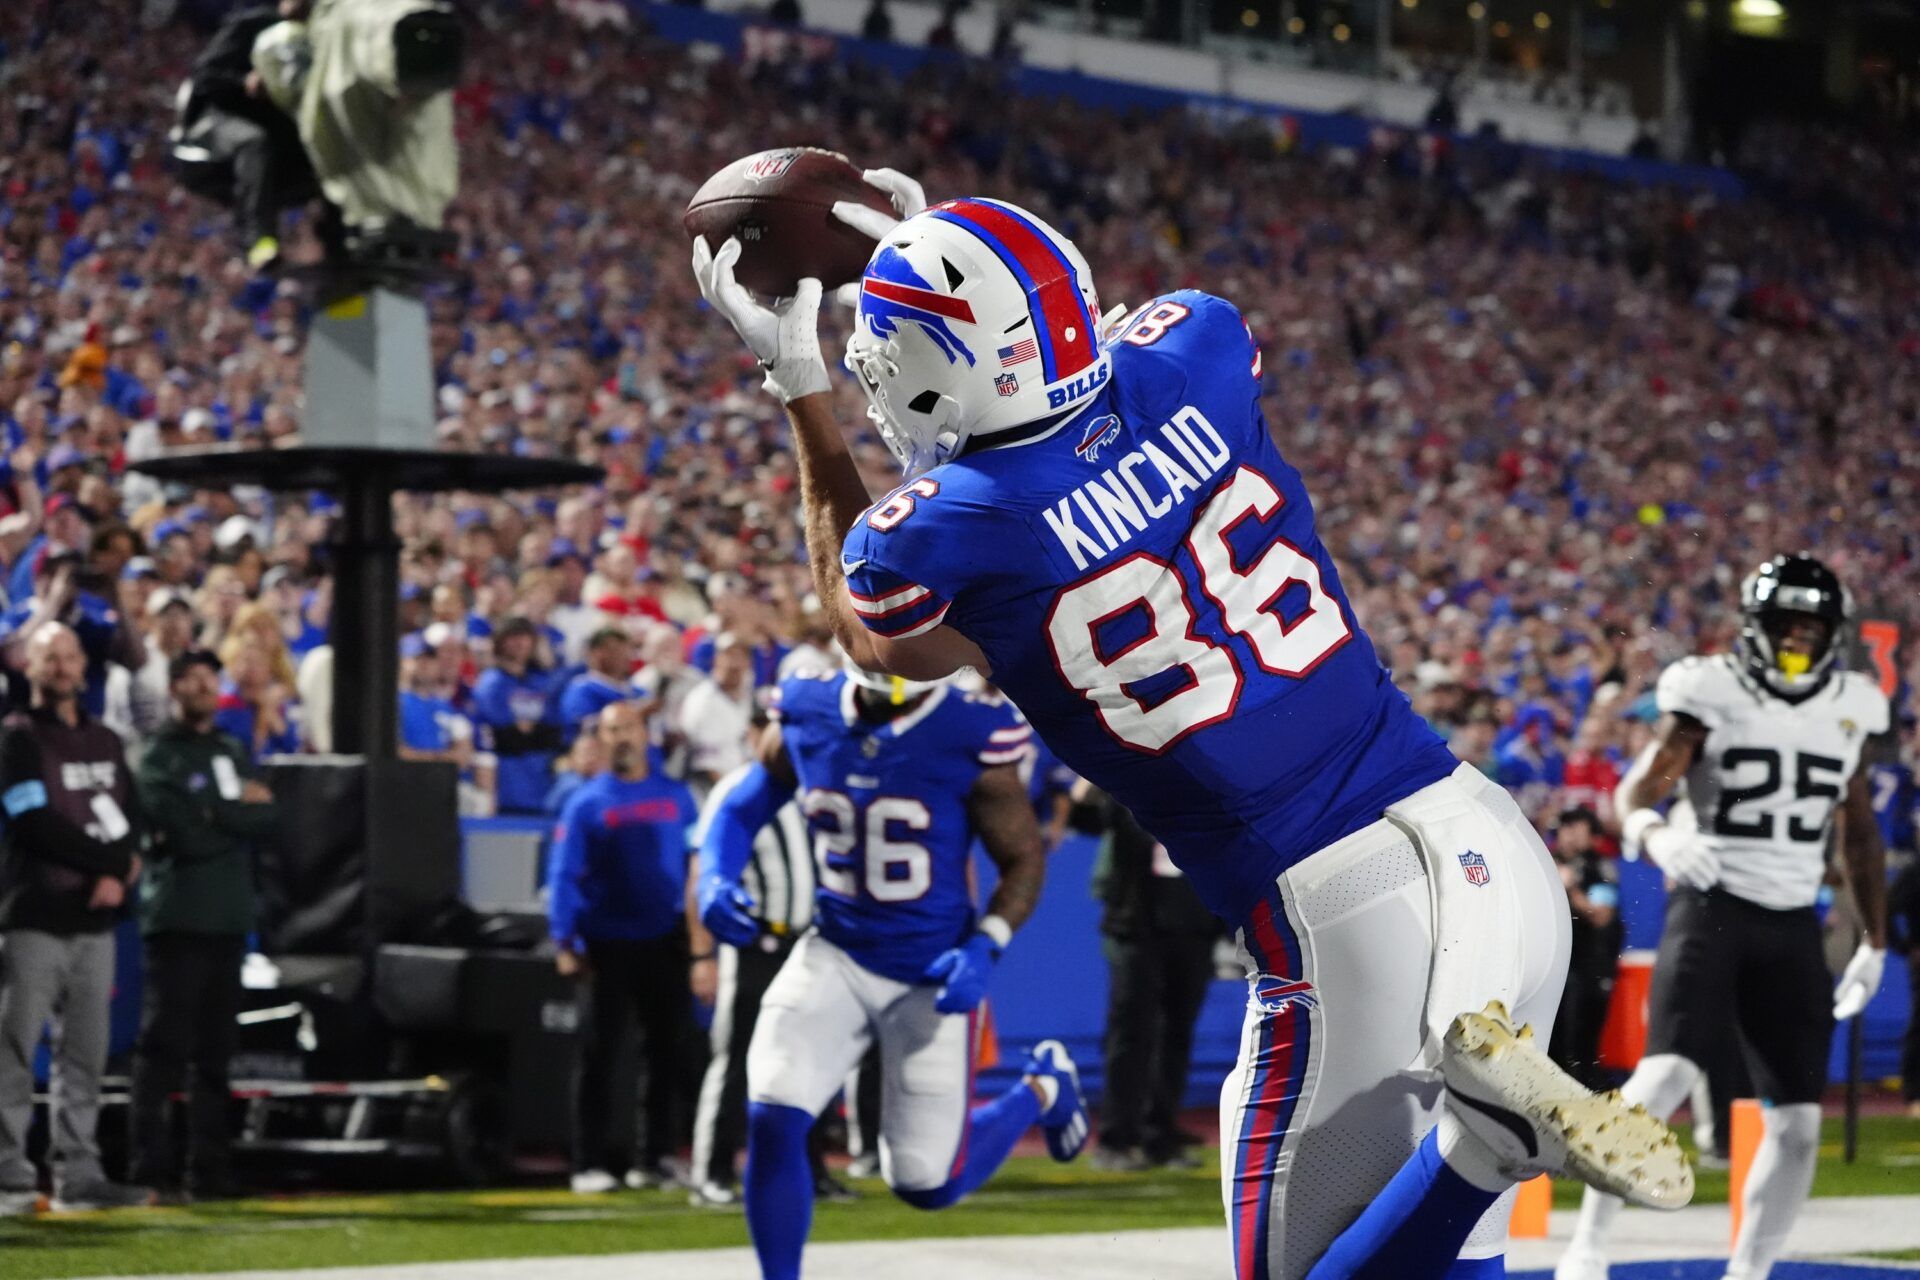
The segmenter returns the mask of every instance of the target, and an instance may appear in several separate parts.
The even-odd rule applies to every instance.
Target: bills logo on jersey
[[[1490,870],[1484,857],[1471,849],[1459,855],[1459,861],[1463,869],[1464,876],[1469,883],[1477,887],[1487,885],[1490,881]]]
[[[1295,1005],[1308,1010],[1318,1007],[1318,997],[1311,982],[1262,974],[1258,974],[1253,981],[1252,997],[1266,1013],[1278,1013]]]
[[[1076,455],[1087,462],[1097,462],[1102,448],[1116,440],[1120,433],[1121,425],[1118,416],[1109,414],[1096,417],[1086,425],[1081,441],[1075,446]]]
[[[1018,378],[1013,372],[995,376],[994,383],[997,393],[1004,397],[1016,395],[1019,388]]]
[[[746,170],[744,176],[751,182],[769,181],[779,178],[794,164],[802,153],[802,149],[794,148],[767,152],[758,157]]]
[[[917,324],[952,365],[963,358],[970,367],[976,363],[975,356],[951,326],[955,322],[975,325],[976,319],[969,302],[934,290],[899,251],[887,245],[873,258],[863,279],[858,313],[875,337],[897,336],[901,321]]]

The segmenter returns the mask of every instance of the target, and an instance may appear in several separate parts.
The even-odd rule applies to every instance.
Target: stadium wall
[[[1242,69],[1221,72],[1222,58],[1199,51],[1091,36],[1071,36],[1070,53],[1048,66],[1034,60],[1033,42],[1066,38],[1060,32],[1022,28],[1023,59],[1001,64],[1012,88],[1034,97],[1061,97],[1110,111],[1187,109],[1225,118],[1264,117],[1296,123],[1302,145],[1366,148],[1383,123],[1417,128],[1426,108],[1409,115],[1396,100],[1377,97],[1355,103],[1354,77],[1324,77],[1345,82],[1333,90],[1314,79],[1325,73],[1272,71],[1277,81],[1257,77],[1258,65],[1224,60]],[[664,38],[676,43],[714,45],[735,58],[830,58],[904,75],[930,63],[957,63],[969,55],[917,45],[867,40],[829,30],[799,30],[770,26],[757,16],[630,0],[628,6]],[[1747,188],[1738,176],[1724,169],[1636,159],[1573,145],[1542,145],[1537,139],[1545,130],[1516,133],[1510,129],[1502,135],[1531,159],[1555,169],[1589,172],[1613,182],[1697,187],[1725,199],[1742,198]],[[1429,90],[1394,84],[1386,89],[1432,99]],[[1115,74],[1091,76],[1076,68],[1091,61]],[[1393,108],[1376,116],[1362,113],[1384,104]],[[1472,138],[1455,134],[1455,141],[1471,146]]]

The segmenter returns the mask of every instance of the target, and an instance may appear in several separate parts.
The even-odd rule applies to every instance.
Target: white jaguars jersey
[[[1889,703],[1874,681],[1859,672],[1839,671],[1814,696],[1796,704],[1772,694],[1727,654],[1686,658],[1663,671],[1655,690],[1659,711],[1689,714],[1707,727],[1708,737],[1685,781],[1685,799],[1691,803],[1698,829],[1720,857],[1721,888],[1772,910],[1813,905],[1824,874],[1826,842],[1833,816],[1860,761],[1866,739],[1889,728]]]

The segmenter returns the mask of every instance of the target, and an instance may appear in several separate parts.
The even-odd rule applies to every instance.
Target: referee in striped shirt
[[[757,834],[743,883],[765,928],[754,945],[743,949],[718,943],[711,957],[718,965],[711,1030],[711,1057],[700,1092],[695,1122],[690,1199],[695,1206],[723,1207],[736,1203],[734,1164],[744,1138],[746,1059],[763,996],[799,938],[812,924],[815,889],[815,865],[807,824],[797,802],[790,802]],[[701,827],[751,767],[745,764],[717,780],[703,807]],[[843,1190],[826,1175],[817,1126],[812,1151],[816,1187],[825,1195]],[[749,760],[757,758],[758,739],[769,720],[764,710],[754,710],[747,751]],[[710,958],[696,955],[695,964]]]

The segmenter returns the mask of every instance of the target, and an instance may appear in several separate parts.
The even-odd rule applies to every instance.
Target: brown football
[[[716,173],[695,193],[682,218],[689,238],[704,236],[715,251],[730,237],[738,237],[743,245],[735,277],[755,293],[769,297],[789,296],[800,278],[817,277],[828,290],[859,279],[876,242],[832,216],[832,206],[838,201],[856,201],[891,214],[893,207],[889,195],[864,181],[860,169],[839,153],[808,147],[786,147],[746,156]]]

